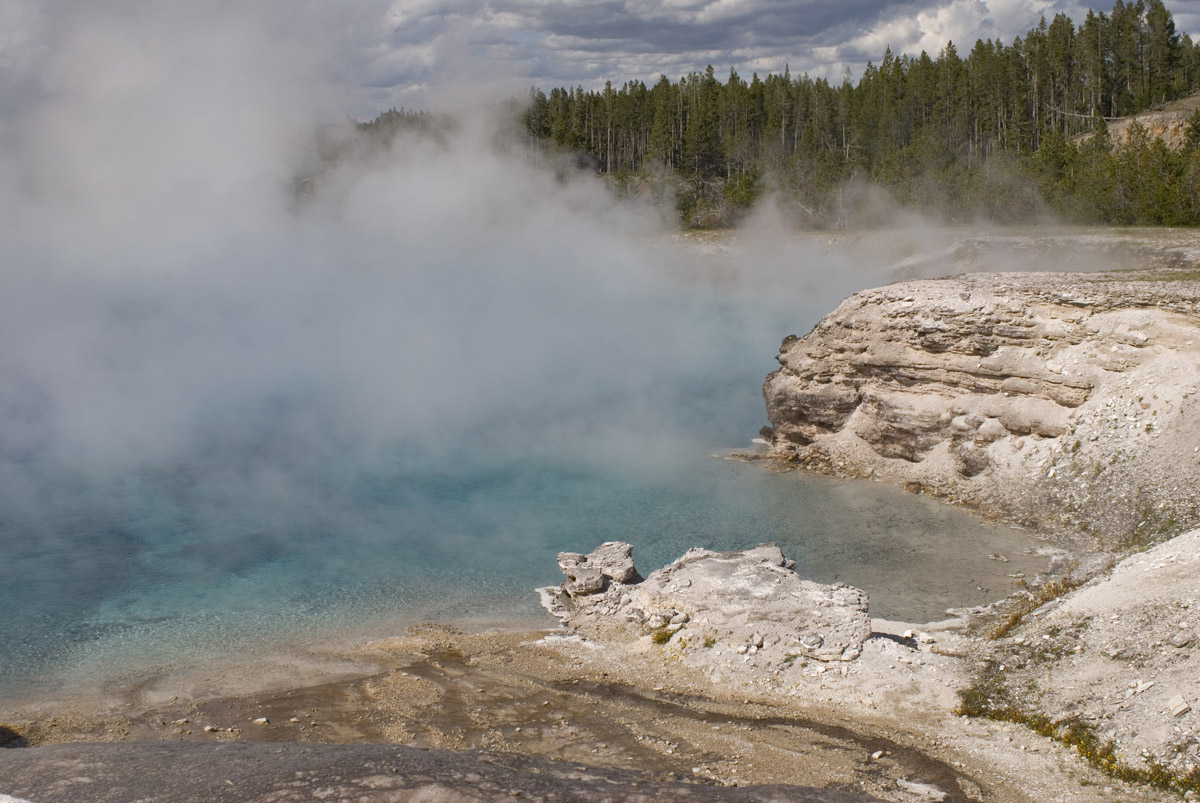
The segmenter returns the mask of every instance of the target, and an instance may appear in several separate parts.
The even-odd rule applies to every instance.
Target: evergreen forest
[[[638,80],[587,91],[581,88],[532,89],[528,98],[508,104],[521,137],[540,153],[571,153],[626,193],[655,197],[674,205],[684,227],[730,226],[767,192],[802,226],[834,227],[866,223],[879,199],[936,214],[948,222],[1038,220],[1050,213],[1065,221],[1082,223],[1200,225],[1200,110],[1185,122],[1183,139],[1172,147],[1136,122],[1119,137],[1109,135],[1109,121],[1158,109],[1200,91],[1200,46],[1176,30],[1172,15],[1160,0],[1117,1],[1110,13],[1090,11],[1079,26],[1062,13],[1009,43],[979,39],[965,56],[949,41],[936,56],[883,53],[878,64],[868,62],[858,82],[781,74],[719,77],[712,66],[674,81],[663,75],[651,87]],[[385,131],[423,117],[393,110],[363,127]]]

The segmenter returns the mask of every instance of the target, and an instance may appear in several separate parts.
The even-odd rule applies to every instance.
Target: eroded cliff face
[[[1120,120],[1108,123],[1109,134],[1115,146],[1129,142],[1131,129],[1135,123],[1141,126],[1150,140],[1159,139],[1171,150],[1181,150],[1186,143],[1190,110],[1169,111],[1145,113]]]
[[[1200,522],[1200,282],[1182,270],[1116,274],[977,274],[949,279],[908,282],[862,292],[847,299],[803,338],[787,337],[778,356],[781,368],[767,377],[763,390],[771,426],[763,431],[775,455],[804,466],[852,476],[878,476],[955,499],[1034,528],[1065,531],[1084,529],[1112,546],[1174,534]]]

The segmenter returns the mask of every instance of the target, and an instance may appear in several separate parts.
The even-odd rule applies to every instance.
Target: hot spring
[[[574,224],[526,242],[510,233],[454,239],[451,231],[406,220],[400,209],[393,231],[339,231],[324,217],[316,230],[260,239],[219,259],[204,253],[164,271],[87,270],[66,260],[42,272],[9,270],[4,279],[1,353],[9,380],[0,396],[0,540],[3,544],[0,694],[36,693],[214,658],[242,656],[328,635],[388,633],[413,622],[543,625],[533,588],[559,582],[555,552],[589,550],[604,540],[629,540],[644,573],[696,546],[732,550],[774,540],[810,580],[848,582],[869,592],[873,615],[919,622],[943,617],[946,607],[989,602],[1011,591],[1014,574],[1044,569],[1031,538],[879,483],[840,481],[721,458],[730,448],[746,449],[764,420],[760,386],[784,334],[806,331],[853,286],[887,279],[809,238],[757,250],[766,234],[682,241],[642,232],[606,240],[604,224]]]
[[[0,411],[0,699],[98,684],[204,660],[222,661],[334,635],[386,633],[415,621],[545,624],[532,588],[559,581],[555,552],[589,550],[604,540],[630,540],[641,570],[649,572],[695,545],[727,550],[775,540],[812,580],[850,582],[868,591],[875,615],[920,620],[1005,595],[1015,574],[1045,568],[1028,538],[893,488],[770,471],[719,456],[748,446],[765,420],[760,388],[783,336],[804,333],[846,293],[899,278],[890,265],[934,265],[961,237],[919,225],[858,236],[794,235],[764,207],[734,238],[667,235],[670,208],[615,198],[596,177],[498,140],[488,122],[467,118],[438,136],[407,138],[330,161],[309,133],[328,116],[292,49],[266,59],[262,42],[223,17],[205,24],[232,25],[220,61],[180,59],[172,49],[144,53],[155,67],[125,69],[130,39],[161,41],[120,26],[67,25],[52,48],[57,60],[12,103],[0,150]]]

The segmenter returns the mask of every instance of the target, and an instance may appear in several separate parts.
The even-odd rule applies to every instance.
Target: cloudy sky
[[[936,53],[951,39],[965,52],[978,37],[1010,41],[1036,24],[1040,16],[1064,12],[1078,23],[1088,7],[1077,0],[591,0],[156,0],[0,0],[0,87],[11,99],[24,85],[43,84],[46,72],[110,70],[113,59],[132,68],[141,49],[163,47],[170,53],[176,37],[198,51],[197,58],[216,56],[228,40],[236,48],[258,36],[265,42],[259,61],[264,70],[299,61],[305,70],[320,70],[322,83],[339,95],[345,113],[362,119],[394,105],[425,108],[446,103],[447,86],[495,95],[522,92],[531,85],[601,87],[605,79],[654,81],[660,73],[673,79],[712,64],[723,78],[732,67],[745,77],[783,70],[840,80],[848,68],[856,78],[867,60],[877,61],[887,45],[896,53]],[[1180,31],[1200,32],[1200,0],[1168,0]],[[211,29],[223,36],[204,54],[204,36]],[[60,55],[68,52],[80,58],[65,62]]]
[[[1040,17],[1065,12],[1078,23],[1089,6],[1068,0],[907,0],[898,3],[878,0],[593,0],[585,3],[548,0],[496,0],[468,3],[451,0],[403,0],[392,5],[371,33],[371,45],[363,50],[365,81],[360,93],[360,106],[368,109],[416,99],[448,69],[479,71],[490,80],[549,87],[581,84],[586,88],[635,78],[650,82],[662,73],[673,79],[711,63],[723,77],[732,66],[744,77],[789,69],[839,80],[848,67],[856,77],[867,60],[877,61],[887,45],[898,53],[938,52],[949,39],[966,52],[978,37],[1011,40],[1035,25]],[[1200,1],[1168,2],[1181,32],[1200,29]],[[1106,2],[1098,10],[1111,10]]]

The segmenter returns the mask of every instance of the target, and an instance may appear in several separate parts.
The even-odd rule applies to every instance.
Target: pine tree
[[[1200,87],[1200,51],[1188,36],[1179,34],[1162,0],[1116,0],[1110,15],[1089,11],[1079,27],[1061,13],[1012,41],[977,40],[965,60],[951,41],[935,57],[897,54],[887,47],[878,63],[869,62],[856,83],[848,72],[840,84],[784,72],[744,80],[733,67],[722,83],[711,66],[673,81],[661,75],[651,88],[636,80],[588,91],[580,87],[530,91],[527,108],[512,115],[523,122],[525,137],[562,150],[587,153],[599,172],[618,176],[648,168],[673,170],[688,187],[684,208],[741,203],[755,193],[765,175],[810,219],[831,224],[845,220],[851,204],[842,189],[870,177],[912,203],[934,201],[952,217],[998,208],[996,189],[1015,171],[1029,171],[1049,204],[1070,217],[1098,220],[1196,220],[1200,202],[1190,188],[1200,185],[1200,135],[1194,135],[1180,159],[1150,143],[1113,149],[1100,117],[1123,115],[1179,97]],[[419,124],[393,109],[368,126],[373,131],[405,130]],[[1161,190],[1137,183],[1145,175],[1154,176]],[[1093,134],[1085,143],[1072,141],[1091,126]],[[1002,197],[1017,198],[1021,193],[1005,188]]]

